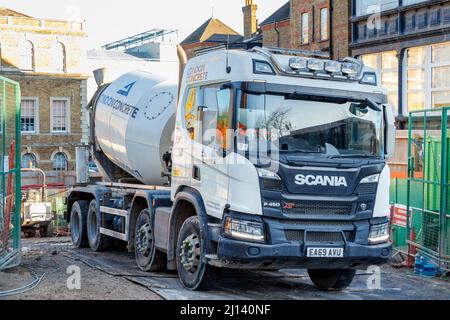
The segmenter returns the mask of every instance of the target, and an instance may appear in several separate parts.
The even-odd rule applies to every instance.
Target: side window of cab
[[[186,130],[189,136],[192,140],[196,140],[196,130],[195,130],[198,119],[198,108],[199,88],[195,87],[189,89],[187,93],[185,98],[184,109],[184,122]]]

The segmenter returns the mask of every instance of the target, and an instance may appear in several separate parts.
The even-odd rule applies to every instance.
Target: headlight
[[[265,169],[259,168],[257,168],[258,172],[260,178],[267,179],[280,180],[281,182],[281,179],[279,175],[275,173]]]
[[[258,242],[265,242],[265,238],[264,227],[262,223],[235,219],[236,218],[227,217],[225,223],[225,229],[224,231],[225,235],[235,239],[247,241]]]
[[[268,62],[264,61],[260,61],[254,60],[253,63],[254,73],[257,74],[266,74],[275,75],[275,73],[272,67]]]
[[[351,77],[353,77],[357,75],[360,71],[361,67],[357,64],[352,62],[346,62],[342,64],[342,72],[347,75]]]
[[[377,84],[377,77],[375,73],[369,72],[365,72],[361,80],[360,81],[361,84],[366,84],[376,86]]]
[[[377,183],[379,182],[380,174],[374,174],[376,175],[372,175],[365,178],[361,180],[360,184]]]
[[[313,71],[323,71],[324,69],[325,64],[323,60],[313,59],[312,59],[308,61],[308,68]]]
[[[308,60],[305,58],[301,58],[292,58],[289,60],[289,64],[292,70],[303,70],[307,69]]]
[[[388,221],[387,223],[376,225],[372,225],[370,230],[369,237],[369,244],[372,245],[384,243],[388,241],[390,237],[389,233],[390,225]]]
[[[262,189],[280,192],[284,191],[283,190],[283,185],[284,187],[282,180],[279,175],[275,173],[265,169],[257,168],[259,177],[262,184]]]
[[[341,72],[342,66],[342,65],[340,62],[336,61],[327,61],[325,64],[325,70],[328,72],[332,73],[336,73]]]

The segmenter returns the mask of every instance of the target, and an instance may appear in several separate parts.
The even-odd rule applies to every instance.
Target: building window
[[[51,98],[51,129],[52,133],[69,133],[69,99],[61,98]]]
[[[328,23],[329,25],[328,12],[328,8],[322,8],[320,11],[320,39],[323,40],[328,40],[329,36],[329,30]]]
[[[63,152],[59,152],[55,154],[53,158],[53,170],[56,171],[67,171],[68,169],[68,159],[67,155]]]
[[[38,116],[37,107],[37,99],[31,99],[23,98],[21,102],[21,132],[23,133],[32,134],[37,133],[37,114]]]
[[[398,60],[396,51],[389,51],[385,52],[365,55],[361,56],[362,61],[363,59],[364,64],[372,68],[376,71],[378,76],[381,80],[383,85],[387,90],[389,103],[393,106],[395,110],[398,110],[399,91],[398,70]]]
[[[21,163],[22,168],[28,169],[37,167],[37,159],[35,155],[31,153],[27,153],[22,156],[22,165]]]
[[[355,0],[355,10],[356,16],[363,16],[381,12],[397,8],[399,4],[399,0]]]
[[[408,111],[412,111],[433,108],[440,108],[450,106],[450,42],[436,45],[410,48],[407,52],[407,77],[406,81],[407,91],[406,95]]]
[[[58,42],[53,45],[52,52],[54,68],[56,72],[65,72],[66,68],[66,54],[65,47],[62,43]]]
[[[309,13],[303,13],[301,16],[301,43],[304,44],[308,44],[309,42]]]
[[[32,43],[29,41],[25,40],[21,42],[20,49],[20,69],[29,71],[34,69],[34,47]]]

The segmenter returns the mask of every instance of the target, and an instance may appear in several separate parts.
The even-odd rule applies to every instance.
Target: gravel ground
[[[60,254],[60,250],[65,247],[70,247],[70,243],[68,238],[56,238],[49,240],[37,239],[23,239],[22,249],[23,255],[22,260],[22,264],[18,267],[6,271],[0,272],[0,292],[18,288],[31,282],[33,278],[32,271],[39,276],[45,275],[38,287],[26,293],[6,298],[12,300],[161,300],[161,298],[144,287],[134,284],[121,277],[114,277],[106,274],[98,270],[93,269],[81,263],[67,258]],[[68,267],[73,265],[78,266],[81,271],[81,290],[69,290],[67,287],[67,281],[70,276],[66,273]]]

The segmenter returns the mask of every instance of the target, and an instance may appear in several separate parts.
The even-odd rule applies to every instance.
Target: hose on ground
[[[33,271],[33,277],[32,275],[33,280],[30,283],[23,286],[19,288],[6,291],[0,291],[0,298],[4,298],[13,296],[25,293],[37,287],[42,281],[45,276],[45,272],[42,276],[39,276],[35,273]]]

